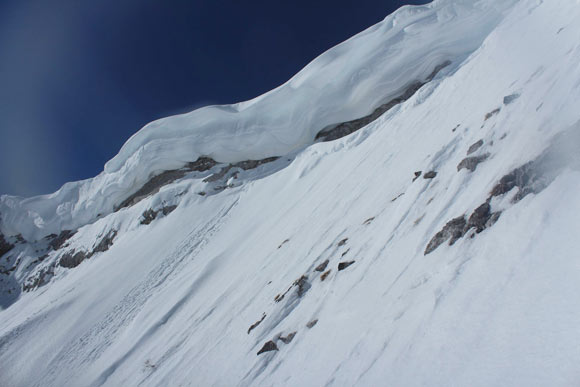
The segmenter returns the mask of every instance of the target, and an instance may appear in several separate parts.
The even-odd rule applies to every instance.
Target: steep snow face
[[[174,386],[315,386],[374,385],[567,386],[579,383],[580,265],[576,240],[580,227],[580,152],[580,9],[578,1],[519,0],[468,59],[422,87],[416,94],[358,132],[335,141],[311,145],[276,161],[248,171],[230,171],[222,177],[229,187],[216,194],[198,195],[206,186],[202,179],[217,171],[176,181],[135,205],[104,216],[82,228],[36,264],[34,252],[45,244],[18,243],[2,260],[18,261],[13,279],[43,273],[42,286],[21,294],[0,316],[0,385],[17,386]],[[445,242],[426,252],[435,235],[449,224],[457,226]],[[470,1],[438,2],[433,7],[454,4],[471,19]],[[76,266],[72,253],[93,252]],[[387,18],[396,27],[397,15]]]
[[[129,139],[116,156],[106,164],[104,172],[94,179],[66,184],[55,194],[26,199],[5,196],[0,199],[1,229],[5,234],[21,234],[28,240],[35,240],[63,229],[74,229],[94,221],[99,214],[106,214],[154,175],[164,170],[179,168],[201,156],[208,156],[220,162],[230,162],[286,155],[313,143],[316,134],[327,126],[364,116],[383,103],[399,95],[411,83],[425,79],[437,66],[448,60],[457,65],[476,49],[501,19],[504,13],[516,0],[438,0],[428,5],[403,7],[383,21],[321,55],[285,84],[253,100],[232,105],[209,106],[187,114],[166,118],[150,123]]]

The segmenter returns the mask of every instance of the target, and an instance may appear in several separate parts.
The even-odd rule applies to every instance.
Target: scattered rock
[[[484,154],[484,155],[468,157],[464,159],[458,164],[457,169],[458,172],[463,169],[467,169],[472,172],[473,172],[477,169],[478,164],[486,160],[491,155],[488,153]]]
[[[24,292],[28,292],[46,284],[54,274],[54,266],[50,266],[47,268],[41,269],[39,272],[32,276],[27,278],[22,285],[22,289]]]
[[[187,163],[183,168],[165,171],[153,177],[140,188],[117,206],[114,210],[115,212],[123,208],[131,206],[137,203],[147,197],[158,192],[160,188],[177,180],[182,178],[187,174],[194,171],[203,172],[212,168],[217,164],[213,159],[206,157],[200,157],[194,162]]]
[[[320,278],[322,280],[320,281],[324,281],[327,278],[331,271],[332,270],[328,270],[322,274]]]
[[[519,93],[515,93],[504,97],[503,100],[504,105],[509,105],[520,97],[520,95]]]
[[[279,302],[284,298],[285,294],[278,294],[274,299],[275,302]]]
[[[437,173],[438,172],[432,171],[428,171],[430,172],[425,173],[423,177],[425,178],[423,179],[432,179],[436,177]]]
[[[481,139],[470,146],[467,152],[467,155],[469,155],[477,151],[484,143],[482,139]]]
[[[177,208],[177,205],[172,205],[168,206],[164,206],[161,210],[161,211],[165,217],[166,216],[172,212]]]
[[[113,244],[114,239],[117,235],[117,231],[113,229],[112,229],[103,237],[93,249],[88,258],[98,252],[104,252],[108,250]]]
[[[144,225],[148,225],[156,219],[158,214],[161,213],[165,216],[166,216],[172,212],[177,208],[177,205],[171,205],[169,206],[165,206],[163,207],[159,210],[155,211],[151,209],[146,210],[142,215],[143,219],[139,222]]]
[[[484,118],[484,121],[486,121],[492,117],[500,112],[500,108],[497,108],[487,113]]]
[[[405,194],[403,193],[400,194],[396,197],[391,200],[391,202],[394,202],[399,198]]]
[[[254,329],[266,318],[266,314],[264,312],[263,315],[261,319],[257,321],[248,328],[247,334],[248,334]]]
[[[301,297],[310,289],[311,285],[309,284],[307,276],[303,275],[300,278],[294,282],[294,286],[298,287],[297,293],[299,297]]]
[[[548,182],[542,175],[540,168],[535,168],[533,162],[529,162],[513,170],[509,173],[503,176],[500,180],[494,187],[490,193],[491,197],[500,196],[510,191],[515,187],[519,188],[518,193],[513,197],[513,202],[517,202],[530,193],[537,193],[547,186]]]
[[[339,263],[338,266],[338,271],[341,271],[345,269],[351,265],[355,263],[354,259],[353,261],[344,261]]]
[[[306,324],[306,325],[309,329],[314,327],[317,324],[318,320],[319,319],[315,319],[313,320]]]
[[[315,271],[322,272],[324,271],[329,263],[329,260],[327,259],[322,263],[318,265],[315,269]]]
[[[291,332],[293,333],[289,333],[286,337],[280,336],[280,340],[285,344],[289,344],[292,341],[295,336],[297,332]]]
[[[144,211],[142,215],[143,218],[140,222],[140,224],[147,225],[154,221],[157,215],[157,212],[152,210],[153,209],[149,209],[145,211]]]
[[[422,172],[423,171],[417,171],[415,172],[414,173],[414,177],[412,181],[414,182],[416,180],[421,176]]]
[[[461,216],[453,219],[450,221],[431,239],[426,248],[424,254],[425,255],[429,254],[446,241],[449,240],[449,245],[453,245],[456,241],[464,235],[463,233],[466,223],[465,216]]]
[[[12,250],[14,247],[14,245],[7,242],[3,234],[1,232],[0,234],[0,257]]]
[[[77,252],[73,251],[65,253],[60,257],[59,263],[60,266],[66,268],[75,268],[87,258],[87,253],[82,251]]]
[[[66,241],[76,234],[76,231],[68,230],[62,230],[57,237],[54,233],[46,237],[46,239],[52,239],[49,243],[49,245],[53,250],[57,250],[61,248],[65,243]]]
[[[424,85],[429,82],[444,68],[451,64],[450,60],[445,62],[435,67],[434,71],[427,77],[425,81],[416,81],[409,85],[405,91],[399,96],[376,108],[373,112],[366,116],[353,120],[334,125],[323,129],[317,133],[315,139],[323,141],[332,141],[348,135],[360,129],[379,118],[382,115],[395,106],[405,101],[411,97]]]
[[[266,352],[273,351],[277,351],[279,350],[276,344],[272,341],[267,341],[263,346],[257,353],[257,355],[259,355]]]
[[[346,238],[342,239],[342,240],[338,242],[338,245],[339,247],[345,245],[347,243],[348,239],[349,238]]]
[[[270,157],[265,159],[257,160],[247,160],[232,164],[229,164],[225,166],[218,172],[208,177],[203,180],[205,182],[214,182],[219,180],[225,177],[231,169],[235,168],[239,168],[243,170],[247,170],[254,169],[258,167],[263,164],[269,163],[275,161],[279,159],[279,157]]]
[[[363,222],[363,225],[369,225],[375,218],[376,217],[372,217],[370,218],[369,218]]]
[[[485,202],[476,209],[471,215],[468,220],[465,228],[464,233],[470,229],[475,228],[477,233],[479,233],[485,229],[487,221],[491,218],[491,207],[489,203]]]
[[[203,196],[207,195],[206,194],[206,192],[205,191],[202,191],[198,192],[198,195]]]

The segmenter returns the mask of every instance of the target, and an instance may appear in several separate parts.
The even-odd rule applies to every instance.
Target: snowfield
[[[284,85],[256,99],[231,106],[210,107],[152,123],[133,136],[97,178],[69,184],[53,195],[26,199],[3,196],[0,200],[2,246],[11,246],[0,260],[0,386],[567,386],[580,384],[580,254],[575,243],[580,231],[580,1],[437,0],[427,6],[405,7],[376,25],[320,56]],[[317,133],[330,125],[362,117],[398,95],[413,82],[426,80],[435,67],[448,59],[452,62],[410,97],[355,133],[330,142],[314,142]],[[161,171],[180,168],[204,155],[219,162],[204,170],[190,170],[139,201],[114,211],[119,204]],[[223,167],[229,163],[272,157],[281,158],[252,167]]]

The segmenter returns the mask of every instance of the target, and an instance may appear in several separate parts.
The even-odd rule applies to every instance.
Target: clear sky
[[[208,104],[234,103],[255,97],[283,83],[319,54],[377,22],[404,4],[425,4],[427,0],[298,0],[286,1],[264,0],[249,1],[231,0],[52,0],[0,0],[0,193],[28,196],[53,192],[66,182],[89,178],[101,172],[106,161],[113,157],[128,138],[148,122],[168,115],[186,112]]]

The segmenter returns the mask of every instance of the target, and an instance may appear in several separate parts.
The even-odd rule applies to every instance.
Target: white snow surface
[[[330,125],[361,117],[400,94],[412,82],[425,79],[437,66],[448,60],[459,63],[480,46],[515,0],[437,0],[425,6],[405,6],[379,23],[319,56],[285,84],[255,99],[237,104],[205,107],[186,114],[161,119],[147,125],[129,139],[116,156],[106,164],[103,173],[92,179],[66,184],[54,194],[24,199],[6,196],[0,197],[0,229],[6,234],[21,234],[27,239],[37,239],[63,229],[74,229],[94,221],[98,215],[110,213],[116,205],[160,171],[179,168],[201,156],[209,156],[220,162],[234,162],[289,154],[313,143],[316,133]]]
[[[65,186],[53,196],[25,200],[2,197],[3,230],[30,230],[17,211],[39,212],[37,224],[83,224],[65,249],[88,249],[111,228],[119,231],[112,247],[71,269],[55,266],[62,252],[53,250],[34,270],[53,265],[55,274],[45,286],[23,294],[0,314],[0,386],[567,386],[580,384],[580,254],[575,240],[580,234],[580,32],[580,0],[459,1],[443,0],[422,7],[405,7],[381,23],[322,55],[286,84],[258,99],[226,108],[213,107],[156,122],[136,134],[96,179]],[[120,191],[105,183],[110,176],[130,176],[126,188],[154,170],[172,167],[203,154],[225,161],[287,153],[286,164],[266,165],[240,175],[238,184],[214,195],[195,195],[207,185],[199,178],[183,178],[133,206],[98,218],[76,219],[79,204],[89,213]],[[450,247],[446,242],[428,256],[423,253],[431,237],[453,218],[473,213],[504,174],[548,152],[553,163],[543,167],[554,177],[545,188],[514,203],[515,189],[490,201],[493,211],[503,211],[496,224],[475,235],[473,230]],[[451,55],[456,65],[365,128],[339,140],[306,146],[319,127],[366,114],[390,91],[430,72],[435,64]],[[474,155],[490,154],[473,172],[456,169],[469,147],[482,138],[484,144]],[[178,209],[146,226],[139,223],[144,210],[177,203]],[[33,257],[32,248],[18,247],[17,279],[23,277]],[[63,200],[58,222],[43,205]],[[323,282],[314,268],[328,259],[331,272]],[[279,350],[255,355],[268,340],[275,341]],[[438,172],[434,179],[412,179],[417,170]],[[380,76],[384,64],[401,55],[411,62],[393,64]],[[292,284],[303,275],[308,283],[302,296]],[[209,127],[220,120],[232,119],[232,129]],[[339,261],[356,261],[343,271],[336,270]],[[182,155],[180,142],[191,148],[192,158]],[[296,332],[289,345],[278,338]],[[389,81],[404,68],[404,79]],[[264,320],[247,334],[247,330],[265,314]],[[422,47],[407,55],[408,44]],[[273,299],[291,288],[279,303]],[[175,145],[175,156],[164,156]],[[78,192],[74,201],[66,195]]]

